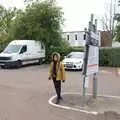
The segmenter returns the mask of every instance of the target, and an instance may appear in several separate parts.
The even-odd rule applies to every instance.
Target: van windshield
[[[5,50],[4,49],[3,53],[8,53],[9,54],[14,53],[18,53],[22,46],[23,45],[8,45],[7,49],[6,47]]]

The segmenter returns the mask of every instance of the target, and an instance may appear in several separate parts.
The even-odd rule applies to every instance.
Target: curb
[[[57,96],[54,96],[50,98],[48,102],[49,104],[55,107],[61,108],[62,109],[74,111],[79,112],[81,112],[94,115],[98,115],[98,112],[94,111],[90,112],[86,110],[82,110],[82,106],[81,109],[74,108],[66,106],[56,104],[52,102],[56,97]],[[98,95],[98,97],[106,97],[111,98],[120,99],[120,96],[116,96],[104,95]],[[72,94],[79,94],[80,96],[80,93],[64,93],[61,95],[66,95],[69,94],[67,95]],[[86,95],[90,95],[92,94],[88,94]]]

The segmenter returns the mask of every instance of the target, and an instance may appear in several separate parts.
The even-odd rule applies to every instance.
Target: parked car
[[[63,61],[65,69],[78,70],[82,70],[83,66],[84,52],[73,52],[69,53],[66,57],[65,55],[65,59]]]
[[[0,53],[0,66],[3,67],[21,67],[23,65],[33,63],[39,62],[37,63],[41,64],[45,59],[45,47],[43,43],[39,41],[31,40],[15,40],[11,42],[10,42],[7,47],[6,47],[2,53]]]

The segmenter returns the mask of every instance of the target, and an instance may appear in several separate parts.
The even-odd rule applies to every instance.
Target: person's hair
[[[52,61],[54,61],[54,57],[57,56],[57,60],[59,60],[58,54],[53,54]]]

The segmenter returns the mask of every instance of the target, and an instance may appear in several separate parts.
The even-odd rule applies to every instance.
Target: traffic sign
[[[88,59],[87,70],[86,74],[89,75],[93,74],[98,72],[99,68],[99,47],[90,45],[89,48]]]
[[[92,30],[90,33],[91,37],[90,41],[90,45],[97,46],[99,46],[99,34],[98,33],[94,33]]]

